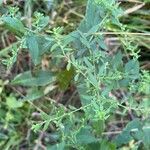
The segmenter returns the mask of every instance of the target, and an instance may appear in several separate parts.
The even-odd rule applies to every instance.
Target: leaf
[[[39,50],[40,55],[42,55],[49,50],[50,50],[51,46],[52,48],[53,43],[53,39],[45,36],[37,36],[37,39]]]
[[[116,145],[115,144],[108,141],[104,139],[102,141],[94,143],[89,144],[86,149],[87,150],[116,150]]]
[[[122,65],[123,62],[122,61],[123,56],[120,50],[114,57],[112,61],[113,67],[114,69],[118,69],[118,67]]]
[[[40,63],[41,59],[41,56],[46,52],[51,49],[51,48],[53,44],[53,39],[45,36],[39,35],[37,35],[31,34],[27,36],[26,39],[26,43],[30,53],[32,59],[34,63],[35,65],[36,63],[36,65]]]
[[[47,130],[49,126],[51,121],[46,121],[45,125],[44,123],[43,131],[46,131]]]
[[[96,134],[101,135],[105,128],[105,122],[102,120],[98,120],[94,121],[93,119],[92,124],[92,125],[94,129],[96,132]]]
[[[26,71],[28,72],[25,72],[16,76],[12,82],[12,84],[18,85],[29,86],[44,86],[49,84],[55,81],[56,79],[52,73],[47,71],[41,71],[36,74],[38,75],[34,77],[33,75],[32,77],[31,71]]]
[[[38,24],[39,27],[43,29],[44,28],[48,25],[49,21],[49,17],[48,16],[44,17],[44,16],[40,18]]]
[[[3,140],[7,140],[8,138],[8,136],[3,133],[0,133],[0,140],[2,141]]]
[[[42,127],[42,124],[35,124],[33,125],[32,125],[31,129],[35,132],[39,131]]]
[[[129,78],[134,79],[140,78],[139,77],[139,62],[136,60],[131,60],[125,64],[125,73],[127,73],[129,77]]]
[[[44,94],[42,90],[38,90],[37,88],[34,88],[30,90],[25,98],[23,98],[23,101],[33,101],[38,99],[44,96]]]
[[[108,48],[103,37],[102,39],[102,36],[99,36],[97,40],[100,48],[104,50],[107,50]]]
[[[11,83],[17,85],[30,86],[34,86],[35,82],[35,78],[32,77],[31,71],[27,71],[27,72],[22,73],[16,76]]]
[[[97,25],[101,23],[102,20],[106,14],[105,13],[105,9],[107,8],[101,7],[103,6],[97,4],[94,0],[88,0],[86,11],[85,20],[84,18],[80,25],[78,29],[83,32],[88,32],[89,30],[89,34],[92,30],[95,31],[97,31],[98,27]],[[93,29],[92,28],[95,26],[95,28]],[[97,17],[92,17],[95,16]]]
[[[93,86],[98,87],[98,82],[94,74],[92,74],[89,70],[88,74],[87,78],[88,77],[90,81]]]
[[[53,146],[49,146],[48,145],[47,150],[65,150],[65,143],[63,142],[61,143],[59,143]]]
[[[150,149],[150,126],[148,126],[148,127],[144,129],[144,134],[143,139],[142,139],[144,144],[147,149]]]
[[[67,35],[65,35],[63,39],[62,40],[62,41],[64,45],[65,48],[68,44],[69,44],[78,39],[79,36],[80,38],[80,36],[79,32],[75,31],[73,32],[72,32]]]
[[[76,138],[77,144],[89,144],[95,142],[97,142],[97,139],[93,136],[88,127],[83,127],[85,128],[81,128],[79,132],[79,133],[76,134]]]
[[[94,68],[90,61],[89,61],[87,57],[84,57],[83,59],[87,67],[92,71]]]
[[[17,101],[15,97],[11,96],[6,98],[6,103],[8,106],[8,107],[13,109],[22,107],[23,105],[24,104],[20,101]]]
[[[6,27],[7,28],[12,32],[19,36],[22,36],[25,32],[26,31],[24,26],[20,20],[16,18],[8,16],[4,17],[2,19]]]
[[[54,82],[55,80],[56,82],[56,77],[53,75],[54,74],[48,71],[41,71],[39,72],[38,73],[36,78],[35,76],[36,80],[36,85],[40,86],[44,86]]]
[[[26,43],[30,53],[33,63],[36,65],[40,63],[40,51],[38,43],[38,39],[36,35],[30,34],[32,35],[28,35],[26,38]]]
[[[132,121],[127,124],[127,125],[122,132],[122,133],[117,136],[114,141],[115,142],[117,146],[121,146],[121,145],[129,143],[132,139],[133,141],[133,138],[130,133],[131,133],[131,130],[137,129],[141,130],[143,125],[141,121],[138,119],[136,119]]]
[[[108,64],[107,63],[103,63],[99,68],[99,76],[106,76],[107,70],[107,66]]]
[[[81,84],[77,86],[77,88],[79,95],[82,105],[83,106],[85,106],[91,103],[92,102],[92,98],[94,98],[90,95],[88,95],[87,90],[86,84]]]
[[[57,80],[60,88],[62,90],[66,90],[68,87],[74,75],[74,68],[72,67],[71,66],[70,70],[66,70],[68,69],[59,72],[57,76]]]
[[[58,43],[55,43],[51,48],[51,52],[53,52],[56,48],[60,48],[59,47]]]
[[[150,125],[149,127],[150,124],[143,126],[143,128],[141,130],[137,129],[135,129],[131,130],[131,135],[135,140],[142,141],[144,145],[144,146],[147,150],[150,149]]]
[[[3,0],[0,0],[0,7],[3,3]]]
[[[100,27],[100,24],[94,26],[87,32],[87,36],[88,36],[96,32],[97,32]]]
[[[116,150],[116,145],[115,144],[110,142],[106,140],[103,140],[101,141],[100,150],[102,149],[103,150]]]
[[[80,39],[81,43],[86,47],[89,49],[91,48],[89,47],[91,47],[89,42],[83,34],[82,37]]]

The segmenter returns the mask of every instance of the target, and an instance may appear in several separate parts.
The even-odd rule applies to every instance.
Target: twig
[[[21,42],[19,41],[16,42],[5,48],[0,51],[0,56],[4,56],[6,53],[10,51],[13,46],[15,46]]]
[[[32,102],[27,100],[28,103],[38,110],[38,111],[46,114],[46,112],[45,112],[38,107],[33,103]],[[25,97],[22,93],[12,86],[10,84],[10,88],[16,92],[22,97],[25,98]],[[47,113],[47,115],[48,115],[48,114]]]
[[[119,2],[125,2],[138,3],[143,3],[141,1],[135,0],[119,0]]]
[[[102,135],[114,135],[119,134],[123,131],[114,131],[110,132],[103,132]]]
[[[123,15],[127,15],[132,13],[142,8],[145,4],[146,3],[141,3],[143,4],[137,5],[135,6],[126,10],[123,14]]]
[[[43,150],[46,150],[46,148],[43,144],[42,146],[42,142],[41,142],[43,138],[44,134],[43,130],[40,134],[35,146],[33,149],[34,150],[39,150],[40,146]]]
[[[93,33],[93,35],[116,35],[114,34],[119,35],[133,35],[146,36],[150,36],[150,33],[143,33],[129,32],[95,32],[97,33]]]

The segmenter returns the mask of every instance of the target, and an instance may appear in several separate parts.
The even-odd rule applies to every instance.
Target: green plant
[[[32,69],[23,72],[17,75],[10,83],[12,86],[21,85],[26,88],[26,95],[19,93],[19,101],[13,96],[6,98],[6,103],[9,108],[22,107],[27,102],[35,107],[40,113],[40,119],[32,121],[32,129],[36,132],[50,130],[52,138],[51,143],[47,149],[56,149],[60,150],[65,149],[101,149],[112,150],[120,147],[124,144],[128,144],[132,139],[136,143],[134,147],[135,149],[139,148],[150,149],[150,141],[147,140],[150,131],[148,118],[149,114],[149,109],[145,110],[149,97],[150,91],[145,89],[149,88],[149,73],[140,69],[140,65],[138,60],[139,56],[139,52],[128,34],[121,34],[126,32],[126,27],[118,21],[121,11],[114,0],[104,1],[106,0],[88,0],[85,16],[76,30],[66,35],[62,27],[58,27],[51,29],[45,29],[49,22],[49,18],[40,13],[35,13],[33,21],[30,27],[26,27],[20,20],[19,16],[11,13],[2,16],[1,19],[7,29],[17,36],[18,42],[10,58],[4,60],[4,63],[10,68],[17,59],[17,53],[29,52],[33,65]],[[104,134],[106,129],[107,123],[112,117],[117,117],[117,109],[121,116],[127,117],[128,113],[133,120],[135,117],[141,117],[143,124],[137,119],[130,122],[120,135],[115,138],[115,140],[109,141],[107,136]],[[52,98],[54,94],[60,91],[65,91],[71,87],[68,86],[75,86],[80,100],[78,107],[73,105],[62,105]],[[105,42],[105,33],[110,26],[115,26],[115,33],[119,32],[121,41],[124,49],[112,54],[110,49]],[[38,99],[51,101],[48,104],[49,110],[41,108],[33,102]],[[44,55],[50,55],[51,59],[47,67],[43,67]],[[116,97],[114,93],[121,89],[123,96],[120,98]],[[139,99],[138,94],[142,95]],[[7,121],[11,118],[10,114]],[[145,97],[144,101],[141,100]],[[140,100],[140,106],[138,103]]]

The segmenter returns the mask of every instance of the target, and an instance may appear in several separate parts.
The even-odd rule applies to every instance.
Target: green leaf
[[[93,86],[98,87],[98,82],[95,75],[93,74],[89,71],[88,74],[87,78],[88,77],[90,81]]]
[[[26,71],[28,72],[25,72],[16,76],[12,82],[12,84],[18,85],[29,86],[44,86],[54,82],[56,79],[52,73],[47,71],[41,71],[37,73],[37,76],[32,76],[31,71]]]
[[[42,127],[42,124],[35,124],[33,125],[32,125],[31,129],[35,132],[39,131]]]
[[[8,138],[8,136],[3,133],[0,133],[0,140],[2,141],[3,140],[7,140]]]
[[[0,0],[0,7],[3,3],[3,0]]]
[[[104,38],[101,37],[103,36],[99,36],[97,39],[98,43],[100,48],[104,50],[107,50],[108,48],[105,42]]]
[[[34,86],[35,82],[35,78],[32,77],[31,71],[27,71],[27,72],[22,73],[16,76],[11,83],[17,85],[30,86]]]
[[[114,57],[112,61],[113,69],[118,69],[118,67],[122,66],[123,62],[122,60],[123,56],[120,50]]]
[[[93,128],[96,132],[96,134],[101,135],[105,128],[105,122],[102,120],[95,120],[97,121],[92,121],[92,124]]]
[[[54,82],[55,80],[56,82],[56,78],[53,73],[52,73],[48,71],[40,71],[37,73],[37,77],[35,77],[36,79],[36,85],[40,86],[44,86]]]
[[[91,130],[87,127],[83,128],[81,128],[79,132],[79,133],[76,134],[76,140],[78,144],[89,144],[95,142],[97,142],[97,140],[92,134],[90,131]]]
[[[78,29],[83,32],[88,32],[88,30],[90,34],[92,30],[93,31],[97,31],[98,30],[98,26],[97,25],[101,23],[102,20],[105,16],[106,15],[105,10],[107,8],[100,6],[102,5],[98,5],[95,1],[96,0],[88,0],[86,11],[85,20],[84,18],[80,25]],[[94,25],[95,27],[93,30]],[[92,17],[95,16],[97,17]]]
[[[91,48],[89,47],[91,47],[89,42],[83,34],[82,37],[80,39],[81,43],[86,47],[89,49]]]
[[[6,103],[8,106],[8,107],[13,109],[22,107],[23,105],[24,104],[20,101],[17,101],[15,97],[11,96],[6,98]]]
[[[40,55],[42,55],[46,52],[49,51],[53,44],[53,39],[45,36],[37,36],[37,39],[39,50]]]
[[[103,64],[99,67],[99,76],[106,76],[107,70],[107,65],[109,64],[105,63]]]
[[[34,88],[30,90],[25,98],[23,98],[23,101],[33,101],[38,99],[44,96],[44,94],[42,90],[38,90],[37,88]]]
[[[142,140],[144,144],[147,149],[150,149],[150,126],[147,126],[147,129],[146,126],[143,132],[145,133],[143,133],[144,135]]]
[[[131,60],[125,64],[125,73],[130,77],[128,78],[135,79],[139,78],[139,62],[136,60]]]
[[[40,51],[38,43],[38,39],[36,35],[32,34],[30,36],[29,34],[26,38],[26,43],[30,53],[33,63],[36,65],[40,63]]]
[[[89,144],[86,149],[87,150],[116,150],[116,145],[115,144],[108,141],[104,139],[102,141],[94,143]]]
[[[77,86],[77,88],[80,98],[82,105],[83,106],[85,106],[91,103],[92,102],[92,98],[94,98],[90,95],[88,95],[87,90],[86,84],[81,84]]]
[[[26,43],[30,53],[32,59],[34,64],[36,64],[36,65],[40,63],[42,55],[49,50],[50,50],[53,44],[53,39],[45,36],[39,35],[38,35],[31,34],[27,36],[26,39]]]
[[[16,18],[8,16],[4,17],[2,19],[4,23],[6,28],[7,28],[12,32],[19,36],[22,36],[25,32],[26,31],[24,26],[20,20]]]
[[[92,71],[94,68],[94,67],[88,59],[89,58],[84,57],[83,59],[87,67]]]
[[[63,141],[62,143],[56,144],[57,145],[47,147],[47,150],[65,150],[65,143]]]
[[[116,145],[115,144],[110,142],[106,140],[103,140],[101,141],[100,150],[116,150]]]
[[[150,149],[150,124],[143,126],[143,128],[141,129],[142,130],[136,129],[131,130],[131,135],[135,140],[140,141],[144,144],[145,149],[148,149],[146,150]]]
[[[49,17],[47,16],[45,17],[41,17],[38,23],[38,27],[39,26],[42,28],[44,28],[48,25],[49,21]]]
[[[46,121],[46,123],[44,125],[43,130],[46,131],[49,127],[51,121]]]
[[[115,142],[117,146],[121,146],[121,145],[129,143],[132,139],[133,141],[133,137],[131,135],[131,131],[135,129],[137,129],[141,130],[143,125],[141,121],[138,119],[136,119],[132,121],[127,124],[127,125],[122,132],[122,133],[117,136],[114,141]]]
[[[68,69],[59,72],[57,76],[57,79],[60,89],[65,91],[68,87],[74,75],[74,68],[72,67],[71,66],[70,70],[66,70]]]

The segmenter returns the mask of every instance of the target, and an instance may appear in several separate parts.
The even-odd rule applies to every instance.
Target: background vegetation
[[[0,149],[7,150],[94,150],[150,150],[150,101],[150,47],[149,43],[150,39],[150,0],[144,0],[70,0],[0,0]]]

